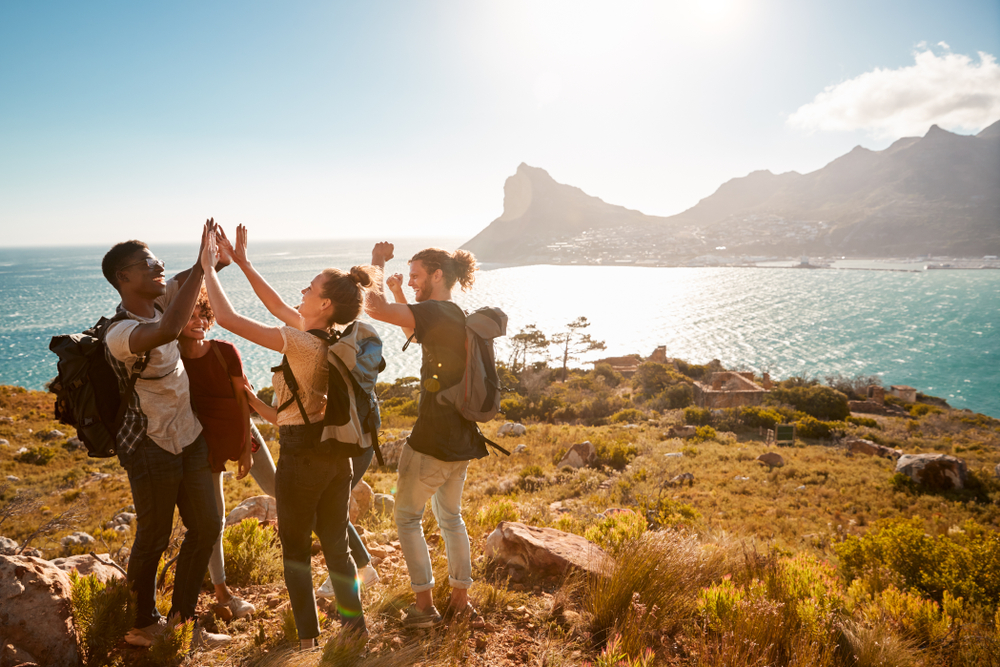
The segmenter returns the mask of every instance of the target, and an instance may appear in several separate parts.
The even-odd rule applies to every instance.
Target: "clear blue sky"
[[[502,212],[502,182],[523,162],[546,169],[556,179],[612,202],[655,215],[672,215],[692,206],[727,180],[757,170],[810,172],[860,144],[878,150],[900,136],[924,133],[931,123],[969,134],[1000,118],[1000,6],[998,2],[715,0],[696,2],[399,1],[395,2],[54,2],[6,0],[0,11],[0,245],[107,244],[133,236],[152,241],[194,241],[204,217],[213,215],[227,227],[246,222],[256,238],[472,236]]]

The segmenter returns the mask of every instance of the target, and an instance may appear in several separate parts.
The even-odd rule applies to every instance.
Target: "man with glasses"
[[[201,425],[192,410],[188,381],[176,339],[189,319],[201,289],[203,272],[199,261],[167,282],[164,263],[156,258],[144,242],[132,240],[115,245],[103,258],[101,271],[122,298],[105,338],[107,360],[117,375],[120,389],[125,392],[134,373],[136,377],[116,439],[119,459],[127,473],[135,507],[137,527],[126,576],[137,596],[137,617],[125,640],[132,645],[148,647],[166,622],[156,609],[156,580],[159,561],[170,540],[175,505],[187,530],[177,559],[170,618],[177,614],[182,621],[193,618],[213,545],[222,529],[222,520],[216,507],[206,445]],[[209,633],[196,624],[193,644],[208,649],[230,642],[229,636]],[[203,231],[202,245],[214,230],[214,220],[208,220]]]

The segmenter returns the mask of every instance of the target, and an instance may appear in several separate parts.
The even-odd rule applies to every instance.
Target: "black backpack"
[[[49,385],[49,390],[56,394],[55,416],[60,422],[76,428],[78,438],[83,441],[90,457],[103,458],[115,456],[117,451],[116,435],[121,424],[130,397],[139,376],[149,362],[150,352],[143,354],[134,366],[124,391],[120,390],[117,375],[106,359],[104,339],[111,324],[129,318],[124,310],[110,319],[103,317],[91,328],[79,334],[59,335],[52,338],[48,348],[59,357],[57,365],[58,375]]]

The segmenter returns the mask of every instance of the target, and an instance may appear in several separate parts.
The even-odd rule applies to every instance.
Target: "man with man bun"
[[[416,303],[407,304],[398,286],[401,281],[397,276],[390,283],[398,303],[388,303],[382,290],[373,290],[365,308],[372,318],[401,327],[422,349],[420,397],[417,420],[400,456],[395,512],[400,543],[417,601],[407,609],[404,625],[419,628],[430,627],[442,622],[443,618],[433,604],[432,591],[435,583],[429,554],[422,528],[423,510],[429,498],[445,543],[451,590],[449,613],[477,624],[482,623],[468,599],[468,589],[472,585],[470,543],[461,512],[461,499],[469,461],[489,455],[484,440],[476,424],[463,418],[454,407],[437,402],[436,393],[460,382],[465,371],[466,349],[465,313],[451,298],[456,283],[463,291],[471,288],[475,280],[476,260],[470,252],[460,250],[450,253],[437,247],[418,251],[409,261],[409,286],[414,290]],[[373,248],[372,265],[381,268],[393,257],[393,244],[381,241]]]

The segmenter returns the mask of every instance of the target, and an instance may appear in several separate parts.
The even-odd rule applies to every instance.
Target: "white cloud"
[[[1000,66],[993,55],[979,51],[977,63],[969,56],[951,53],[941,42],[946,51],[939,56],[921,44],[915,55],[915,65],[895,69],[876,69],[835,85],[828,86],[811,102],[802,106],[787,118],[788,124],[807,131],[819,130],[836,131],[867,130],[880,139],[923,135],[933,123],[950,130],[976,132],[1000,118]]]

